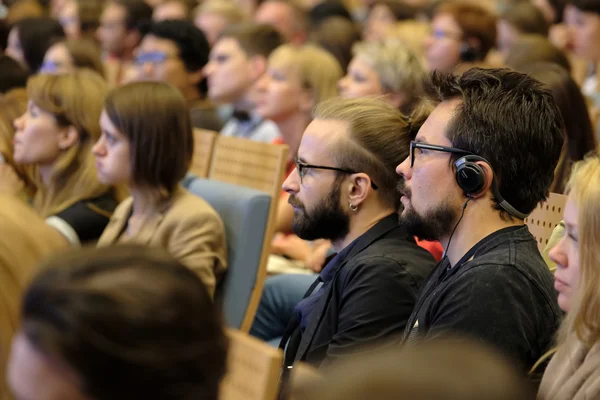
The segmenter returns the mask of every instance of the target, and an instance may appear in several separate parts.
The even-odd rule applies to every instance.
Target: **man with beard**
[[[399,187],[403,208],[399,222],[411,233],[425,239],[438,239],[445,249],[445,256],[426,280],[405,332],[405,339],[429,338],[448,332],[463,334],[495,345],[527,370],[551,347],[560,318],[552,276],[539,253],[536,241],[522,221],[547,195],[563,143],[564,122],[551,94],[537,81],[523,74],[502,69],[488,70],[473,68],[460,77],[434,73],[428,89],[431,99],[439,103],[420,129],[410,148],[409,157],[395,169],[405,179]]]
[[[431,254],[417,245],[413,237],[398,225],[397,211],[400,204],[396,189],[399,178],[394,172],[395,166],[406,157],[413,130],[407,118],[391,106],[377,99],[334,99],[323,103],[316,109],[313,122],[306,128],[298,152],[295,169],[282,185],[290,195],[289,202],[294,208],[293,231],[304,240],[327,239],[331,241],[336,254],[326,265],[307,291],[300,277],[291,275],[275,277],[267,281],[251,333],[266,340],[282,336],[280,347],[285,349],[285,371],[298,359],[316,366],[354,352],[363,345],[375,343],[396,336],[399,340],[413,307],[421,284],[435,263]],[[300,290],[290,307],[291,299]]]

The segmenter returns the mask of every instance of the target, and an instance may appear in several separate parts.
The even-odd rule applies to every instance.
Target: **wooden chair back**
[[[214,147],[217,135],[217,132],[202,129],[194,128],[193,132],[194,136],[194,149],[192,161],[190,168],[190,172],[198,177],[204,178],[208,177]]]
[[[540,252],[542,252],[546,246],[553,230],[563,218],[563,212],[567,197],[566,195],[551,193],[547,200],[538,204],[538,205],[525,221],[530,231],[537,241]]]

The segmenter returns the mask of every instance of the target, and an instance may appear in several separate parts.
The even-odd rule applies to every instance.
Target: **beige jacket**
[[[223,274],[226,268],[226,247],[224,227],[220,218],[214,209],[202,199],[180,188],[175,193],[169,202],[162,207],[160,211],[145,221],[135,236],[131,237],[123,236],[133,207],[133,201],[131,197],[123,201],[117,208],[98,242],[98,247],[107,246],[118,243],[133,243],[161,247],[167,250],[184,265],[193,270],[205,284],[211,296],[213,296],[217,281]]]

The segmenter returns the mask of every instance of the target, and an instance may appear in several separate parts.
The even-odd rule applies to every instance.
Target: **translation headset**
[[[457,159],[455,163],[456,173],[456,179],[457,183],[467,197],[471,199],[480,195],[485,186],[485,171],[476,161],[483,162],[489,165],[492,170],[492,182],[491,186],[494,197],[501,208],[510,214],[520,219],[525,219],[528,215],[517,210],[511,205],[501,196],[494,177],[494,173],[490,163],[485,158],[475,155],[466,155]]]

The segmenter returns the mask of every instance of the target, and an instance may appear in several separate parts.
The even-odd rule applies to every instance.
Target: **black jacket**
[[[288,336],[289,340],[285,355],[285,366],[286,370],[294,361],[301,360],[317,366],[353,352],[360,346],[398,335],[399,340],[415,304],[420,286],[436,263],[430,253],[417,245],[413,237],[398,226],[398,218],[395,213],[378,222],[375,226],[354,241],[349,252],[339,263],[332,279],[323,286],[323,293],[317,302],[303,334],[299,326],[299,320],[292,320],[280,347],[285,347]]]

